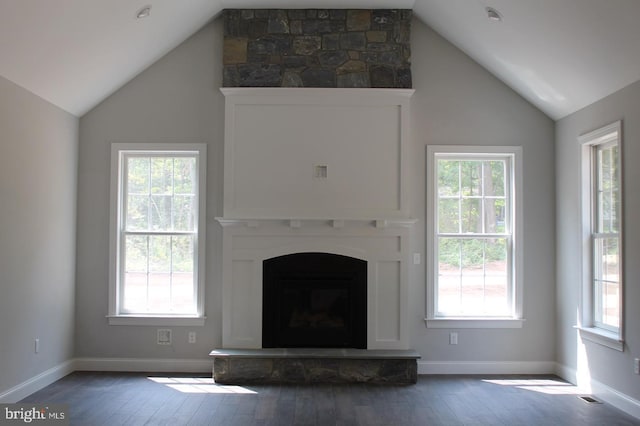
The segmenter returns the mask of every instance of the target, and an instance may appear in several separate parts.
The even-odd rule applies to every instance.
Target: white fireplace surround
[[[224,216],[217,219],[223,227],[223,348],[262,348],[262,264],[264,260],[282,255],[305,252],[323,252],[353,257],[367,261],[367,349],[408,349],[408,268],[410,231],[414,221],[410,216],[407,196],[408,166],[408,131],[409,103],[413,90],[399,89],[343,89],[225,88],[226,111],[225,124]]]

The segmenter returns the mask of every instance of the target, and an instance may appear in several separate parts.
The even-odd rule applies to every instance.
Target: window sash
[[[607,258],[612,255],[605,254],[603,244],[611,240],[615,241],[616,251],[620,253],[619,240],[618,235],[610,234],[608,236],[598,235],[593,237],[593,283],[594,305],[594,325],[599,328],[615,332],[619,329],[620,323],[621,289],[620,283],[619,256],[616,260],[616,266],[614,271],[612,271]]]
[[[199,159],[197,153],[179,153],[137,152],[133,153],[125,152],[121,154],[120,163],[121,173],[120,218],[120,230],[130,232],[135,230],[144,232],[161,231],[176,231],[175,201],[182,198],[191,199],[191,220],[187,230],[197,232],[198,216],[198,177]],[[171,173],[170,192],[153,192],[154,182],[152,167],[152,161],[158,159],[172,160]],[[149,161],[147,174],[146,191],[142,192],[131,192],[129,183],[130,159],[144,159]],[[175,159],[190,159],[194,161],[194,172],[191,177],[193,188],[192,192],[176,192],[176,176]],[[132,227],[129,221],[130,201],[132,196],[147,200],[146,225],[143,229]],[[158,224],[154,221],[154,200],[169,199],[171,205],[169,213],[169,222],[165,227],[161,226],[163,214],[157,208]]]
[[[436,258],[436,271],[434,279],[435,293],[434,291],[435,317],[448,318],[483,317],[490,318],[513,318],[515,314],[515,295],[513,283],[513,245],[511,236],[503,234],[497,235],[441,235],[436,238],[435,254]],[[465,261],[462,244],[460,245],[459,256],[453,266],[458,271],[446,273],[441,269],[439,249],[443,240],[451,240],[470,241],[479,240],[483,242],[482,253],[481,272],[473,272],[474,267]],[[504,256],[506,261],[502,273],[489,266],[492,262],[488,259],[486,243],[497,239],[504,240],[505,250]],[[464,286],[476,293],[480,292],[482,296],[480,305],[477,304],[477,300],[465,301]],[[456,297],[456,288],[451,289],[453,283],[457,284],[457,293],[458,303],[452,301],[452,297]],[[500,289],[500,282],[504,283],[504,288]],[[459,309],[450,307],[457,304]],[[446,305],[450,306],[446,310]]]
[[[197,233],[191,232],[123,232],[121,237],[120,256],[119,295],[118,305],[122,314],[182,315],[197,315],[197,284],[198,280],[197,267]],[[127,260],[127,246],[128,236],[139,237],[146,237],[146,248],[147,252],[144,268],[129,268]],[[168,268],[162,268],[152,265],[153,259],[151,254],[152,237],[164,237],[169,239],[169,257]],[[174,254],[174,237],[190,240],[191,252],[189,258],[190,264],[188,270],[174,267],[178,260]],[[126,306],[131,304],[131,300],[126,298],[127,293],[136,292],[135,284],[129,281],[137,276],[137,287],[144,286],[145,294],[144,307],[140,301],[135,309]],[[154,309],[153,305],[158,306],[159,302],[151,303],[163,292],[169,294],[165,296],[165,309]],[[165,290],[158,289],[153,295],[150,286],[158,287],[164,284]],[[187,301],[188,305],[179,303],[181,299]],[[188,287],[184,281],[190,276]],[[145,283],[140,282],[143,278]]]

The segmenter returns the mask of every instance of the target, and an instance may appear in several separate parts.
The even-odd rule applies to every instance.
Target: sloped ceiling
[[[315,0],[302,2],[298,0],[64,0],[0,0],[0,75],[76,116],[81,116],[211,20],[224,8],[413,8],[416,16],[430,26],[551,117],[557,120],[640,79],[640,0]],[[487,20],[485,9],[488,5],[497,9],[503,16],[502,23]],[[148,4],[152,5],[151,17],[139,20],[135,19],[136,11]]]

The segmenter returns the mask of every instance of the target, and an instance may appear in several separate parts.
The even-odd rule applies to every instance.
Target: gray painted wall
[[[0,77],[0,200],[0,346],[0,394],[25,381],[72,358],[73,349],[75,276],[76,182],[78,131],[78,119],[5,79]],[[40,351],[37,355],[34,350],[34,340],[40,338]]]
[[[78,206],[78,259],[76,347],[78,357],[126,357],[205,358],[210,350],[221,343],[221,321],[220,228],[213,218],[221,213],[224,100],[218,89],[221,85],[222,26],[220,21],[215,21],[151,67],[81,119]],[[410,275],[410,321],[412,346],[419,350],[425,361],[512,361],[553,362],[555,358],[554,304],[554,197],[553,122],[473,61],[420,22],[414,19],[412,40],[414,86],[416,90],[412,103],[413,160],[412,213],[420,221],[415,229],[414,251],[424,253],[425,148],[427,144],[465,144],[520,145],[524,147],[525,257],[525,324],[522,329],[490,330],[460,330],[458,346],[448,346],[448,330],[426,329],[423,320],[425,313],[425,274],[423,265],[412,267]],[[203,142],[208,144],[208,212],[207,257],[211,260],[207,269],[206,325],[198,329],[198,344],[186,344],[188,328],[174,327],[174,346],[155,345],[155,327],[107,326],[108,249],[109,153],[110,142]]]
[[[221,229],[214,218],[222,213],[223,146],[224,130],[224,99],[219,89],[222,84],[221,54],[222,50],[222,21],[218,20],[200,31],[80,119],[79,181],[78,194],[78,231],[76,353],[77,357],[207,358],[209,353],[221,340],[221,252]],[[110,146],[111,142],[178,142],[207,144],[207,245],[206,296],[205,303],[207,319],[204,327],[173,327],[173,345],[162,346],[156,345],[156,327],[108,326],[107,321],[109,244]],[[187,344],[188,331],[197,331],[197,344]]]
[[[413,267],[410,275],[412,343],[426,362],[467,361],[504,361],[549,362],[555,359],[554,330],[555,283],[554,274],[554,163],[553,153],[554,122],[421,22],[414,20],[412,28],[412,70],[415,93],[412,99],[413,173],[411,206],[414,216],[420,220],[415,227],[415,251],[425,254],[425,169],[426,145],[518,145],[523,147],[524,259],[524,315],[526,320],[522,329],[473,329],[459,330],[459,343],[456,347],[448,344],[449,329],[426,329],[423,321],[425,308],[425,269],[423,265]]]
[[[557,221],[557,276],[558,322],[557,329],[558,363],[583,375],[588,367],[589,376],[601,383],[640,401],[640,376],[633,376],[633,357],[640,357],[640,288],[637,283],[640,272],[640,225],[637,221],[636,211],[640,206],[640,194],[637,185],[640,180],[640,169],[635,162],[640,160],[640,83],[637,82],[604,99],[557,122],[556,129]],[[581,280],[581,260],[579,254],[581,249],[580,208],[581,147],[577,139],[579,135],[603,126],[617,120],[623,120],[623,140],[624,230],[624,272],[625,282],[624,327],[625,350],[621,352],[590,342],[579,342],[576,329]]]

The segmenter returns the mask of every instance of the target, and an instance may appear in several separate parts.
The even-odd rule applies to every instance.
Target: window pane
[[[125,237],[125,257],[124,261],[125,267],[124,280],[122,301],[124,309],[130,311],[146,311],[147,281],[148,236],[134,236],[130,235]]]
[[[151,209],[151,229],[155,231],[168,231],[172,230],[172,223],[171,219],[172,209],[172,197],[169,195],[153,195],[150,197]]]
[[[438,232],[443,233],[456,233],[460,232],[459,223],[459,199],[442,199],[438,200]]]
[[[619,327],[620,310],[619,301],[619,284],[620,280],[619,273],[619,238],[596,238],[594,242],[594,259],[596,263],[594,268],[595,300],[596,306],[595,308],[596,322],[606,326]]]
[[[505,199],[485,199],[484,202],[485,210],[484,208],[485,228],[485,233],[504,233],[506,229],[505,226]]]
[[[602,240],[602,250],[603,254],[602,258],[603,266],[603,280],[611,282],[619,282],[619,255],[618,238],[607,238]]]
[[[127,231],[145,231],[149,229],[149,197],[146,195],[129,195],[127,198],[127,205],[126,228]]]
[[[459,196],[459,161],[445,160],[438,160],[437,164],[438,170],[438,196]]]
[[[134,272],[142,272],[146,273],[148,267],[147,263],[148,255],[148,236],[132,235],[127,235],[125,239],[125,273]]]
[[[438,302],[437,311],[441,313],[456,313],[460,312],[461,259],[460,258],[461,254],[462,240],[454,238],[439,238],[438,249],[438,259],[437,298]]]
[[[184,236],[173,236],[172,239],[172,271],[174,272],[188,273],[193,274],[194,270],[194,243],[195,237],[191,235],[186,235]]]
[[[508,277],[505,264],[501,266],[505,267],[501,270],[495,269],[490,272],[493,274],[485,276],[485,311],[487,315],[498,316],[507,316],[511,314],[511,302],[509,296],[508,281]],[[496,267],[500,265],[495,265]]]
[[[160,272],[169,273],[171,270],[171,236],[149,236],[149,272]]]
[[[196,220],[195,215],[196,207],[195,202],[196,200],[194,195],[186,195],[184,196],[180,195],[178,196],[174,196],[173,201],[173,218],[174,222],[173,229],[177,231],[194,231],[196,228]]]
[[[464,275],[461,277],[460,300],[460,310],[458,314],[468,316],[485,315],[484,306],[484,294],[483,290],[484,282],[482,275]]]
[[[171,303],[173,312],[184,313],[195,313],[196,290],[193,273],[188,273],[172,273],[172,296]]]
[[[127,272],[124,277],[124,282],[122,288],[123,293],[122,298],[122,309],[126,312],[146,312],[147,304],[147,278],[148,276],[146,272]]]
[[[611,178],[610,161],[610,150],[606,148],[598,149],[598,163],[599,167],[598,174],[599,172],[598,186],[601,191],[610,189]]]
[[[619,181],[618,160],[619,150],[618,145],[615,145],[610,148],[611,150],[611,171],[612,185],[612,189],[616,191],[619,190]]]
[[[462,199],[461,206],[461,214],[462,226],[461,233],[483,233],[482,224],[482,213],[481,208],[482,204],[481,199],[472,198],[474,199]]]
[[[128,194],[148,194],[149,188],[149,158],[131,157],[127,159],[127,181],[128,185],[127,190]]]
[[[181,312],[190,312],[195,311],[196,292],[195,277],[195,254],[194,250],[195,244],[195,236],[191,235],[177,235],[172,238],[171,242],[173,249],[173,269],[171,277],[171,307],[172,311]]]
[[[598,213],[599,211],[598,220],[598,224],[596,232],[605,233],[610,232],[611,216],[611,195],[609,191],[605,192],[598,192]]]
[[[509,269],[508,257],[507,238],[485,239],[485,311],[491,315],[507,315],[511,314],[510,305],[511,307],[508,267]]]
[[[183,158],[179,157],[174,159],[174,194],[187,194],[194,195],[196,190],[195,182],[197,178],[196,173],[196,158]]]
[[[620,324],[619,290],[619,283],[615,282],[604,282],[604,295],[603,314],[602,323],[608,326],[617,328]]]
[[[620,326],[620,313],[619,294],[620,284],[617,282],[609,282],[596,280],[594,285],[596,306],[595,313],[596,317],[595,320],[597,325],[606,327],[617,328]]]
[[[173,158],[156,157],[151,159],[151,194],[171,194],[173,187]]]
[[[461,192],[463,196],[478,196],[482,194],[481,187],[482,165],[482,161],[460,161],[461,173]]]
[[[491,238],[485,240],[485,260],[489,269],[502,271],[506,270],[506,266],[508,257],[507,238]]]
[[[616,144],[612,146],[602,147],[597,147],[596,188],[596,207],[597,227],[595,232],[606,233],[618,232],[619,196],[619,186],[617,168],[617,156],[618,148]]]
[[[166,313],[171,312],[171,274],[167,272],[160,273],[149,273],[149,280],[148,303],[148,312],[153,313]]]
[[[498,196],[505,197],[505,173],[506,161],[485,161],[484,182],[484,196]]]
[[[620,202],[620,192],[616,190],[616,191],[612,192],[611,203],[611,207],[612,209],[610,214],[611,218],[610,224],[610,228],[609,232],[614,233],[619,233]]]
[[[484,258],[485,254],[484,249],[484,240],[480,239],[465,239],[461,240],[462,246],[461,250],[462,268],[462,275],[477,275],[483,273],[482,269],[484,264]]]

